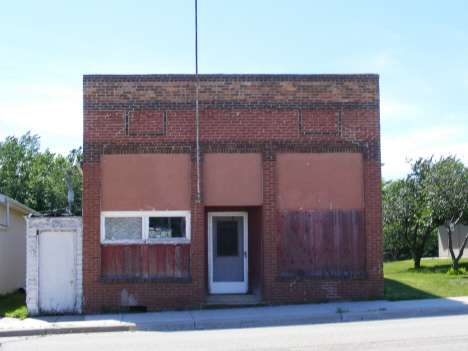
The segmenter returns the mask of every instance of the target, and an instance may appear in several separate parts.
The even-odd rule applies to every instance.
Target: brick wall
[[[206,247],[204,229],[203,154],[209,152],[258,152],[262,154],[263,170],[262,245],[263,298],[266,303],[379,297],[383,294],[381,220],[379,90],[378,75],[199,75],[201,203],[196,203],[195,80],[194,75],[145,75],[141,76],[84,76],[84,181],[83,188],[84,253],[83,276],[84,313],[95,313],[105,304],[119,304],[124,291],[150,310],[184,307],[198,307],[203,303],[206,283],[205,269]],[[102,283],[100,275],[100,155],[116,153],[186,153],[191,154],[191,211],[190,278],[189,282],[143,283]],[[277,274],[277,205],[276,156],[278,152],[358,152],[363,153],[366,251],[366,278],[360,279],[298,280],[289,281],[279,280]]]

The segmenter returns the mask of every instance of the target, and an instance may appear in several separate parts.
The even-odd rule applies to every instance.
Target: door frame
[[[208,212],[208,270],[209,292],[211,294],[246,294],[248,290],[248,216],[247,212]],[[244,282],[225,282],[219,283],[213,282],[213,217],[243,217],[244,255]]]

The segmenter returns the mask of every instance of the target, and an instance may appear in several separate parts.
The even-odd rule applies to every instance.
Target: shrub
[[[457,275],[466,274],[466,269],[463,267],[458,268],[458,270],[454,270],[453,267],[450,267],[447,272],[447,275]]]

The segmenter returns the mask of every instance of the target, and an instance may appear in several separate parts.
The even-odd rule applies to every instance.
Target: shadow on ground
[[[384,278],[384,283],[385,299],[390,301],[407,300],[427,299],[440,297],[415,288],[397,281],[388,278]]]

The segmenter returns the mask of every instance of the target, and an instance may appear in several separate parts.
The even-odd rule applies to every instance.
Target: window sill
[[[166,239],[158,239],[138,240],[133,241],[127,240],[106,240],[101,242],[102,245],[145,245],[150,244],[148,245],[155,244],[190,244],[190,240],[185,238],[176,238],[168,239],[170,238]]]

